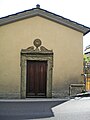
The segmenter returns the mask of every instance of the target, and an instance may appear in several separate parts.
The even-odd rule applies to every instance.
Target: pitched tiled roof
[[[50,12],[46,10],[42,9],[38,6],[37,7],[32,9],[20,12],[15,14],[0,18],[0,26],[14,22],[24,19],[25,19],[36,16],[41,16],[42,17],[58,23],[73,29],[83,33],[84,35],[88,33],[89,31],[90,33],[90,28],[76,22],[70,20],[63,17]]]

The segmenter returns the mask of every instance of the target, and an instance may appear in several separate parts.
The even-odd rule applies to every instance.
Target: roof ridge
[[[16,22],[16,21],[32,17],[37,16],[37,15],[45,18],[51,20],[60,24],[62,24],[66,26],[81,32],[85,35],[86,34],[89,32],[90,32],[90,28],[79,23],[71,20],[59,15],[49,11],[45,10],[39,7],[41,6],[37,5],[36,8],[34,8],[30,9],[15,13],[16,14],[13,14],[0,18],[0,26],[11,23],[12,22]]]

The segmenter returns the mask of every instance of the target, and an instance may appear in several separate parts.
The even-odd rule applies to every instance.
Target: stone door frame
[[[26,82],[27,70],[26,72],[27,64],[27,60],[31,60],[34,61],[32,60],[36,61],[34,60],[39,61],[46,61],[47,63],[47,77],[46,92],[46,97],[48,98],[52,97],[52,80],[53,76],[52,78],[53,72],[53,51],[51,50],[47,50],[45,47],[41,46],[41,44],[38,46],[35,45],[35,41],[36,41],[36,44],[39,44],[40,41],[41,42],[41,40],[37,39],[35,40],[34,39],[34,44],[36,48],[35,50],[33,46],[32,46],[26,49],[22,49],[21,52],[21,98],[26,98]],[[40,46],[40,50],[39,48]]]

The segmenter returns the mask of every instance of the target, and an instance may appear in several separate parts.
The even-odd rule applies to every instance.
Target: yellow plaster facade
[[[37,17],[33,17],[14,22],[3,26],[0,26],[0,97],[4,97],[6,96],[7,98],[11,96],[13,99],[13,97],[20,98],[21,73],[20,60],[21,55],[20,53],[21,49],[25,49],[33,45],[34,38],[35,39],[40,39],[45,47],[49,49],[52,49],[54,53],[54,62],[53,71],[52,92],[53,96],[68,96],[68,92],[69,86],[72,83],[81,83],[82,80],[81,75],[83,72],[83,33],[80,32],[73,29],[57,23],[39,16],[35,16]]]

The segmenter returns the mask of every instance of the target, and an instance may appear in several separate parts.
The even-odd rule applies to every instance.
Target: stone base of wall
[[[52,98],[60,98],[61,99],[69,97],[69,95],[66,91],[65,94],[62,92],[53,91],[52,96]]]
[[[60,99],[64,98],[68,98],[69,96],[69,88],[66,90],[55,90],[55,88],[52,92],[52,98],[60,98]],[[21,99],[20,93],[0,93],[0,99]],[[82,92],[82,88],[72,88],[71,91],[71,96],[73,96],[77,94]]]
[[[53,91],[52,94],[52,98],[62,98],[60,99],[65,98],[69,98],[70,96],[74,96],[82,92],[84,90],[81,88],[72,88],[71,91],[71,95],[69,95],[69,87],[68,90],[65,90],[61,91],[63,90]]]
[[[20,99],[20,93],[0,93],[0,99]]]

